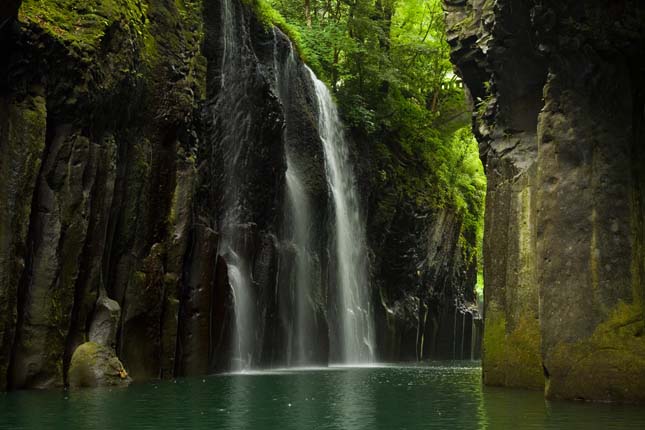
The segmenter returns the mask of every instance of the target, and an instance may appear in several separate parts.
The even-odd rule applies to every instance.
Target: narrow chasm
[[[548,398],[642,403],[643,367],[641,339],[643,317],[642,190],[643,106],[642,93],[644,9],[638,2],[512,2],[445,1],[451,57],[470,91],[481,101],[473,122],[488,180],[484,253],[486,292],[483,366],[485,384],[543,390]]]
[[[0,6],[0,392],[0,428],[104,427],[262,429],[532,428],[554,429],[569,421],[582,428],[643,427],[645,410],[631,405],[645,402],[645,5],[635,0],[65,0],[4,0]]]
[[[411,5],[372,9],[393,22],[392,46],[404,46],[417,30],[411,23],[419,20],[433,36],[415,52],[392,49],[392,64],[430,60],[429,47],[441,49],[441,61],[431,71],[439,80],[408,84],[374,80],[376,75],[354,68],[356,61],[314,51],[315,32],[298,28],[299,17],[279,2],[227,0],[203,3],[197,0],[95,1],[81,7],[66,0],[24,0],[2,10],[2,57],[0,99],[1,176],[0,252],[0,387],[10,390],[85,385],[125,385],[133,381],[294,366],[360,365],[438,359],[478,359],[481,348],[483,174],[474,139],[467,129],[469,105],[461,84],[448,63],[441,8],[437,0],[428,4],[432,20],[425,22]],[[405,77],[412,83],[419,66],[410,64]],[[352,11],[341,9],[338,16],[347,27]],[[371,33],[351,33],[357,44]],[[378,120],[394,114],[395,123]],[[321,14],[319,26],[331,24]],[[376,18],[369,26],[384,25]]]

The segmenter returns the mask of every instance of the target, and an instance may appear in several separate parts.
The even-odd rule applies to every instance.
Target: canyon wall
[[[66,385],[75,350],[85,343],[84,352],[112,349],[135,381],[201,374],[233,368],[236,319],[229,276],[236,259],[243,259],[254,295],[252,315],[246,315],[253,337],[249,351],[253,367],[289,365],[290,331],[295,324],[292,267],[296,258],[285,227],[289,224],[285,183],[288,153],[307,174],[305,186],[315,215],[311,227],[320,258],[315,263],[316,279],[307,302],[314,322],[310,328],[315,345],[308,353],[309,362],[327,364],[335,342],[333,286],[328,281],[330,268],[324,240],[329,204],[312,82],[295,48],[281,31],[254,16],[252,2],[172,0],[47,1],[23,0],[0,8],[0,228],[0,389],[48,388]],[[473,313],[468,308],[476,271],[472,258],[465,257],[458,241],[461,220],[450,208],[432,215],[410,216],[404,207],[380,217],[376,189],[366,186],[364,209],[370,232],[385,218],[388,227],[369,237],[373,301],[377,330],[377,358],[397,361],[438,356],[461,357],[470,346]],[[353,154],[359,175],[373,175],[368,155]],[[230,231],[235,229],[236,245],[232,246]]]
[[[643,337],[645,285],[642,274],[645,263],[643,227],[645,124],[643,77],[645,70],[645,6],[635,1],[444,0],[452,59],[468,88],[475,106],[474,125],[488,180],[484,245],[485,263],[485,320],[483,371],[485,384],[544,389],[548,398],[641,402],[645,401],[645,341]]]

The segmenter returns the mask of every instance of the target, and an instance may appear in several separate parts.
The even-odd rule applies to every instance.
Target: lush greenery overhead
[[[372,142],[379,161],[379,179],[384,190],[393,190],[401,198],[412,199],[418,206],[429,210],[451,206],[462,212],[464,220],[463,232],[464,244],[481,243],[483,227],[483,207],[486,185],[476,143],[470,131],[470,111],[460,80],[453,72],[446,40],[441,0],[267,0],[285,19],[279,22],[288,22],[292,32],[297,31],[301,50],[312,67],[334,90],[345,120],[356,135],[367,137],[366,141]],[[473,256],[477,253],[469,249],[468,253]]]

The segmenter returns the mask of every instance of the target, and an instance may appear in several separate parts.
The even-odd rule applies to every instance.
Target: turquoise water
[[[252,429],[256,430],[357,429],[609,429],[645,429],[645,408],[569,402],[545,402],[540,393],[517,390],[485,388],[480,385],[480,368],[474,364],[452,363],[437,363],[426,367],[392,367],[291,370],[218,376],[138,385],[119,390],[100,389],[71,392],[23,392],[0,394],[0,428],[69,429]]]

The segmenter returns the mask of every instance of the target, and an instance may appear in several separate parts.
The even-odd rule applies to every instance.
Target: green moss
[[[643,309],[640,303],[630,304],[620,302],[610,313],[609,318],[597,327],[590,338],[573,343],[561,342],[548,352],[546,363],[550,376],[546,391],[547,398],[578,399],[590,399],[600,401],[612,401],[645,403],[645,328],[643,317]]]
[[[77,347],[72,357],[69,372],[69,386],[74,387],[119,386],[126,386],[131,382],[123,365],[110,349],[105,346],[92,342],[86,342]]]
[[[137,288],[142,287],[146,285],[147,276],[146,273],[139,271],[135,271],[133,274],[134,284]]]
[[[172,197],[168,219],[168,226],[174,226],[178,220],[178,213],[185,212],[192,202],[193,182],[193,178],[196,173],[195,166],[195,158],[191,154],[185,162],[185,170],[182,172],[178,172],[175,186]],[[181,222],[181,217],[179,219]]]
[[[74,0],[24,0],[19,13],[20,21],[36,24],[55,38],[69,45],[75,45],[82,49],[92,50],[96,48],[110,27],[116,22],[120,21],[127,25],[135,35],[142,36],[145,28],[146,3],[134,0],[88,0],[81,2]]]
[[[11,178],[4,175],[14,171],[13,175],[21,180],[21,184],[14,191],[24,197],[18,201],[15,215],[15,221],[8,232],[8,236],[16,235],[19,242],[26,236],[31,212],[31,198],[26,197],[32,195],[38,173],[41,167],[42,155],[45,145],[46,116],[46,103],[43,96],[29,97],[21,103],[12,104],[8,113],[8,137],[9,150],[8,155],[0,163],[2,169],[0,190],[8,195],[9,191],[3,188],[12,185]],[[4,224],[0,222],[0,239],[5,234],[2,230]],[[5,202],[1,202],[0,210],[2,210]]]
[[[174,63],[183,59],[190,61],[188,79],[200,97],[204,94],[205,61],[200,53],[203,37],[202,0],[177,0],[171,3],[136,0],[91,0],[80,2],[73,0],[24,0],[19,13],[19,19],[24,23],[39,29],[66,47],[71,58],[84,64],[86,68],[96,68],[96,63],[105,64],[98,73],[90,74],[92,78],[100,77],[104,80],[102,87],[108,87],[112,78],[119,82],[125,74],[142,78],[145,74],[146,80],[163,79],[163,73],[152,71],[157,63]],[[73,96],[86,92],[81,88],[68,97],[70,103],[76,102]],[[122,49],[126,45],[134,49]]]
[[[302,60],[308,63],[312,60],[312,56],[308,55],[306,45],[302,36],[297,27],[288,23],[284,17],[265,0],[242,0],[246,5],[250,6],[258,21],[264,26],[266,30],[270,30],[273,26],[277,27],[286,35],[287,35],[295,47]]]
[[[46,119],[46,103],[44,97],[37,95],[30,95],[19,101],[0,98],[0,141],[3,145],[3,156],[0,160],[0,242],[0,333],[5,333],[16,324],[16,289],[23,270],[26,257],[24,246],[27,236],[32,207],[32,198],[34,189],[41,166],[42,155],[45,145]],[[6,387],[6,381],[8,357],[2,351],[10,351],[8,340],[0,335],[0,391]],[[31,89],[40,94],[41,88]]]
[[[526,388],[540,390],[544,387],[544,378],[541,364],[540,351],[541,339],[538,320],[530,317],[522,317],[516,326],[509,333],[506,319],[502,312],[492,309],[490,303],[484,332],[483,346],[484,350],[483,362],[484,382],[488,385]]]
[[[154,116],[172,122],[184,121],[193,110],[196,99],[204,100],[206,92],[206,61],[201,52],[204,36],[204,28],[201,0],[177,0],[173,2],[150,2],[147,11],[149,22],[148,28],[149,34],[145,36],[145,54],[144,59],[151,69],[145,77],[150,87],[150,96],[154,99],[159,94],[167,94]],[[181,79],[177,79],[176,72],[170,73],[170,71],[182,71]]]

